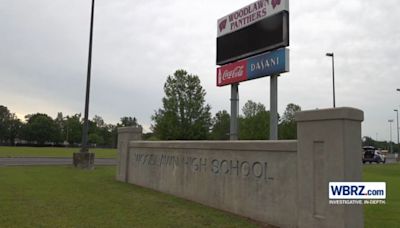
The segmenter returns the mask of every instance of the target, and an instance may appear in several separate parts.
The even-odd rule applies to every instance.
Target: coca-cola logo
[[[244,66],[237,66],[232,70],[224,70],[222,76],[222,80],[224,80],[240,77],[244,76]]]

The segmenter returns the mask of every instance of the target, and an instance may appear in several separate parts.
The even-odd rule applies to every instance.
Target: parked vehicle
[[[363,148],[364,152],[362,158],[362,162],[364,163],[368,162],[370,163],[375,162],[379,164],[380,162],[385,163],[386,161],[386,157],[378,150],[375,147],[371,146],[366,146],[364,147]]]
[[[376,159],[383,163],[387,162],[386,161],[386,156],[382,153],[380,152],[382,151],[376,150],[375,153]]]

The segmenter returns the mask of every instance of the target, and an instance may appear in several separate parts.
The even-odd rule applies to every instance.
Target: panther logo
[[[271,4],[273,8],[274,10],[276,6],[281,4],[281,0],[271,0]],[[269,0],[267,0],[268,5],[269,4]]]
[[[222,29],[223,31],[226,27],[227,19],[224,19],[224,20],[220,22],[219,27],[220,32],[222,32]]]

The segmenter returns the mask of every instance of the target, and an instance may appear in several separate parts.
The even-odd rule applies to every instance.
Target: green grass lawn
[[[73,152],[79,152],[80,148],[70,148],[48,147],[12,147],[0,146],[0,157],[72,157]],[[91,152],[95,152],[95,158],[116,158],[117,149],[90,149]]]
[[[64,166],[33,166],[31,167],[0,167],[0,227],[138,227],[201,227],[205,226],[222,227],[249,227],[257,225],[246,219],[203,206],[202,205],[136,186],[115,181],[115,166],[97,166],[94,171],[84,171]],[[365,227],[400,227],[400,164],[387,164],[383,165],[363,165],[363,172],[364,181],[383,181],[387,183],[387,194],[386,205],[365,205]],[[37,156],[37,153],[21,148],[24,153]],[[67,150],[61,153],[69,155],[74,151]],[[40,148],[31,148],[39,150],[41,155],[46,156]],[[6,149],[0,146],[0,154]]]
[[[102,167],[98,166],[94,171],[84,171],[68,167],[36,166],[38,167],[0,167],[0,227],[4,228],[9,227],[116,227],[239,227],[256,227],[257,225],[243,218],[236,216],[195,203],[140,187],[115,181],[115,166]]]
[[[386,182],[386,205],[364,205],[365,223],[365,227],[369,228],[382,227],[400,227],[400,164],[386,164],[384,165],[364,165],[363,170],[363,177],[364,181],[369,181]]]

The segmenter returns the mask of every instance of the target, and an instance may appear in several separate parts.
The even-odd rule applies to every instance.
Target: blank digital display
[[[287,11],[282,11],[281,13],[268,17],[242,29],[237,31],[217,38],[217,65],[222,65],[255,55],[264,52],[289,45],[289,15]]]

